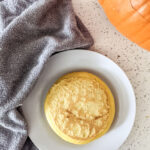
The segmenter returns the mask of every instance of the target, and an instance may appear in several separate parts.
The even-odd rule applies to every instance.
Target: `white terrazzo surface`
[[[134,126],[131,133],[125,143],[121,146],[119,150],[150,150],[150,52],[148,52],[139,47],[121,35],[111,24],[108,20],[102,9],[98,4],[97,0],[73,0],[73,5],[76,13],[80,17],[91,33],[95,41],[94,45],[91,49],[105,55],[111,59],[115,62],[125,71],[131,82],[134,88],[136,96],[137,112]]]

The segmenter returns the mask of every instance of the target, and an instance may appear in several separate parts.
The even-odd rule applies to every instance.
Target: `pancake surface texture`
[[[105,134],[109,129],[112,123],[114,117],[115,111],[115,107],[113,95],[108,87],[101,79],[94,75],[90,73],[86,72],[74,72],[63,76],[52,86],[47,95],[44,107],[46,117],[48,122],[53,130],[63,139],[71,143],[78,144],[84,144],[88,143],[97,138]]]

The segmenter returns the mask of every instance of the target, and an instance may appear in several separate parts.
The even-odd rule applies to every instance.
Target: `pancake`
[[[108,131],[112,123],[115,113],[115,107],[113,95],[107,85],[99,78],[93,74],[86,72],[74,72],[63,76],[52,86],[47,95],[45,102],[44,109],[47,120],[49,124],[56,134],[66,141],[75,144],[86,144],[103,135]]]

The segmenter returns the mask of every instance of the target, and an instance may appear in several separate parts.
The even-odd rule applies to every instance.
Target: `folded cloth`
[[[26,150],[33,149],[37,149],[32,144],[32,142],[28,139],[26,142],[27,136],[27,125],[23,117],[19,112],[17,108],[22,105],[22,103],[25,98],[31,90],[41,72],[44,65],[47,61],[50,56],[55,52],[77,48],[86,48],[90,47],[94,43],[89,33],[85,27],[79,19],[74,13],[71,2],[71,0],[0,0],[0,150],[18,150],[22,149]]]

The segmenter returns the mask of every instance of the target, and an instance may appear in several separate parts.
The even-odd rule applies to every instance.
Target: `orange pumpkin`
[[[132,41],[136,43],[140,46],[150,51],[150,0],[99,0],[99,1],[105,12],[107,16],[113,25],[124,35]]]

